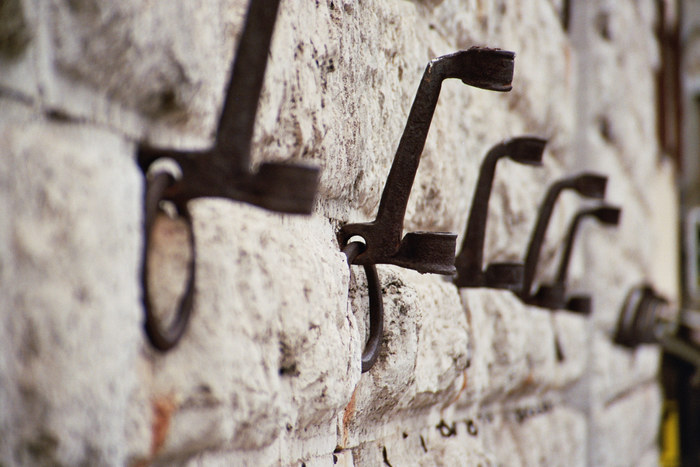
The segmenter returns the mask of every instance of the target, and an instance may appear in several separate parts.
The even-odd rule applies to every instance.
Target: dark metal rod
[[[513,53],[474,48],[469,50],[436,58],[427,65],[412,106],[390,170],[380,202],[375,222],[389,231],[387,236],[395,238],[397,246],[401,238],[403,222],[408,201],[440,92],[443,80],[450,78],[460,78],[467,84],[491,90],[502,91],[509,91],[511,87]],[[480,63],[483,69],[479,68]]]
[[[520,297],[527,302],[532,295],[532,286],[545,234],[558,196],[564,189],[574,189],[583,196],[600,199],[604,197],[607,178],[599,175],[586,173],[580,175],[559,180],[550,186],[541,205],[535,227],[528,246],[524,266],[524,274]]]
[[[227,155],[235,153],[236,157],[229,158],[236,162],[237,173],[244,173],[249,170],[250,156],[250,148],[259,98],[262,87],[275,21],[280,0],[251,0],[232,69],[230,81],[219,121],[215,151],[221,154]]]

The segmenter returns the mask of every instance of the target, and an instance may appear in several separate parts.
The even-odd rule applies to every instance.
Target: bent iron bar
[[[596,174],[584,173],[579,175],[559,180],[550,186],[540,207],[536,224],[531,237],[526,255],[523,283],[518,295],[525,303],[529,303],[532,296],[531,291],[542,245],[552,212],[559,195],[564,190],[571,189],[585,197],[602,200],[605,196],[607,177]]]
[[[156,148],[143,144],[138,147],[138,163],[145,174],[159,158],[175,160],[183,176],[177,180],[170,178],[165,185],[162,177],[154,176],[153,180],[159,180],[155,204],[147,202],[146,235],[149,238],[155,214],[155,207],[160,200],[172,201],[180,214],[189,221],[187,202],[198,197],[218,197],[245,202],[278,212],[308,214],[312,211],[319,178],[319,169],[311,166],[262,163],[257,174],[250,171],[250,150],[255,118],[278,8],[279,0],[251,0],[233,66],[213,147],[203,151],[180,151]],[[143,279],[146,320],[146,332],[152,345],[160,351],[167,351],[176,344],[184,332],[191,312],[194,277],[194,266],[191,267],[186,291],[178,307],[177,315],[169,328],[164,327],[153,313],[147,285],[147,256],[149,243],[147,238],[143,264]],[[148,178],[146,193],[154,193]],[[190,225],[190,238],[194,237]]]
[[[455,273],[454,260],[456,234],[441,232],[410,232],[402,239],[403,224],[408,201],[435,108],[439,97],[442,81],[451,78],[461,79],[465,84],[485,89],[504,92],[511,89],[514,53],[505,51],[477,47],[434,59],[427,66],[420,84],[390,170],[382,195],[376,218],[373,222],[343,225],[339,233],[339,243],[344,246],[352,236],[361,236],[366,242],[366,250],[356,257],[355,264],[392,264],[426,273],[451,274]]]
[[[568,268],[575,239],[582,220],[587,217],[593,217],[603,224],[613,226],[618,225],[621,212],[620,208],[607,205],[603,205],[593,208],[580,210],[574,217],[569,227],[556,275],[553,283],[540,286],[537,292],[530,300],[530,304],[549,309],[565,309],[589,315],[591,308],[591,297],[581,295],[572,297],[568,302],[565,296]]]
[[[456,234],[440,232],[410,232],[402,239],[403,225],[407,204],[440,92],[442,81],[449,78],[460,78],[465,84],[495,91],[510,91],[513,72],[514,53],[492,49],[472,48],[471,49],[440,57],[431,61],[426,68],[411,109],[384,188],[375,221],[369,223],[349,224],[342,226],[338,235],[339,244],[345,253],[347,246],[360,242],[349,243],[352,237],[359,236],[365,241],[364,250],[354,255],[347,254],[349,264],[364,265],[367,273],[370,290],[370,339],[363,353],[362,372],[368,371],[377,359],[383,332],[383,317],[377,326],[372,313],[372,287],[378,291],[381,305],[381,292],[374,264],[392,264],[426,273],[453,274]]]
[[[546,140],[534,137],[518,137],[493,146],[487,154],[482,163],[478,180],[475,189],[466,230],[459,255],[455,258],[455,265],[458,272],[453,281],[457,287],[484,287],[499,288],[515,290],[522,286],[524,266],[520,263],[491,263],[486,270],[482,271],[488,205],[497,163],[502,157],[508,157],[517,163],[540,167]]]

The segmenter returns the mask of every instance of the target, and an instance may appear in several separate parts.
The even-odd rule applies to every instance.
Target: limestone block
[[[416,432],[404,432],[400,435],[362,444],[351,450],[355,467],[382,465],[388,464],[394,466],[465,466],[478,465],[487,466],[496,465],[493,458],[484,450],[481,440],[478,435],[469,435],[466,430],[458,430],[455,436],[443,437],[433,426]]]
[[[439,278],[391,266],[379,267],[379,272],[384,298],[384,338],[378,360],[369,372],[363,374],[353,394],[352,400],[339,417],[339,446],[348,447],[371,438],[373,430],[381,430],[381,424],[407,410],[416,411],[436,405],[449,403],[456,395],[462,382],[462,374],[467,365],[469,341],[466,320],[454,287]],[[356,318],[359,322],[365,318]]]
[[[563,406],[551,407],[529,402],[530,407],[526,407],[528,403],[515,410],[508,410],[492,416],[489,422],[482,423],[480,431],[483,436],[484,448],[496,457],[496,465],[531,466],[549,465],[568,466],[586,466],[586,418],[584,414]]]
[[[659,386],[654,382],[635,389],[633,392],[606,405],[594,406],[590,421],[590,464],[602,466],[625,465],[641,465],[637,462],[651,450],[655,449],[656,440],[661,410],[661,392]]]
[[[555,348],[556,362],[554,366],[553,385],[558,388],[563,388],[584,377],[588,368],[589,348],[591,340],[589,323],[587,317],[565,311],[559,311],[552,314],[552,322],[555,341]]]
[[[606,146],[613,150],[613,158],[623,165],[625,173],[638,188],[643,190],[656,167],[657,144],[655,107],[647,104],[655,99],[655,78],[654,71],[659,61],[659,54],[653,31],[655,19],[646,2],[626,2],[615,6],[604,0],[600,0],[582,5],[580,13],[587,21],[580,23],[587,42],[581,56],[582,78],[586,84],[581,94],[582,124],[586,129],[585,137],[590,147],[584,147],[585,157],[592,166],[605,165],[611,161],[597,150],[597,146]]]
[[[591,395],[595,403],[607,403],[624,394],[630,389],[655,379],[659,368],[660,358],[660,351],[658,346],[651,345],[641,346],[633,350],[614,345],[606,334],[598,330],[594,330],[592,336],[592,342],[590,358],[590,373],[589,380]]]
[[[470,404],[476,401],[486,402],[499,399],[509,395],[524,393],[540,390],[553,380],[555,363],[555,340],[549,311],[525,306],[510,292],[481,289],[461,289],[461,295],[468,318],[473,342],[471,364],[467,371],[465,387],[459,404]]]
[[[93,465],[124,464],[127,457],[127,411],[137,384],[136,368],[141,328],[138,276],[141,251],[141,179],[135,166],[126,156],[133,149],[119,138],[95,127],[43,122],[13,124],[6,119],[0,127],[3,155],[0,183],[4,224],[2,231],[2,276],[0,296],[4,297],[0,315],[3,329],[0,398],[5,409],[0,419],[0,462],[6,465]]]
[[[178,347],[166,355],[150,355],[153,374],[151,400],[172,402],[169,428],[158,454],[165,460],[207,448],[260,449],[272,443],[286,427],[302,437],[307,430],[331,421],[347,403],[360,374],[360,337],[352,316],[348,315],[348,268],[343,254],[338,250],[334,233],[325,219],[283,216],[243,204],[220,200],[202,200],[191,203],[197,252],[196,264],[197,270],[195,306],[190,327]]]

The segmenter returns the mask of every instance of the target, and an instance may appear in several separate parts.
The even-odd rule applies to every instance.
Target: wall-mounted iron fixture
[[[536,293],[530,297],[528,303],[537,306],[550,309],[565,309],[585,314],[589,314],[591,310],[591,297],[587,295],[578,295],[566,298],[566,284],[571,254],[578,228],[582,220],[587,217],[591,217],[606,225],[614,226],[618,225],[621,212],[621,208],[605,205],[592,208],[584,209],[577,212],[570,224],[566,237],[564,247],[555,278],[554,283],[541,285]]]
[[[678,336],[679,316],[678,310],[671,305],[668,300],[657,293],[650,285],[644,284],[631,289],[626,298],[621,310],[613,340],[617,344],[631,348],[644,344],[659,344],[667,352],[693,365],[696,369],[700,371],[700,348],[695,344],[689,342]],[[699,373],[696,373],[696,380]]]
[[[518,163],[536,166],[541,165],[542,156],[546,144],[546,140],[534,137],[518,137],[503,142],[492,147],[483,160],[473,197],[468,221],[460,252],[455,261],[457,272],[453,282],[459,287],[485,287],[518,290],[522,284],[524,267],[522,263],[491,263],[486,269],[482,271],[488,205],[497,163],[500,158],[507,157]]]
[[[360,237],[364,242],[364,249],[353,259],[352,264],[365,265],[392,264],[426,273],[452,274],[456,271],[454,266],[456,234],[442,232],[409,232],[402,238],[404,218],[408,201],[443,81],[450,78],[461,79],[465,84],[488,90],[505,92],[510,90],[513,75],[514,53],[506,51],[474,47],[470,49],[439,57],[431,61],[427,66],[418,89],[411,109],[384,188],[375,220],[368,223],[345,224],[338,233],[339,243],[344,250],[353,237]],[[368,355],[369,360],[374,361],[377,357]],[[372,367],[363,365],[363,372]]]
[[[186,327],[192,309],[194,280],[194,249],[185,293],[179,305],[176,318],[166,327],[154,314],[148,289],[147,264],[151,230],[159,201],[164,200],[172,202],[182,217],[190,223],[187,202],[198,197],[218,197],[245,202],[278,212],[308,214],[312,209],[319,179],[319,169],[315,167],[274,163],[262,163],[257,173],[250,172],[250,151],[256,112],[278,9],[279,0],[252,0],[250,4],[236,55],[213,147],[203,151],[182,151],[149,147],[143,143],[138,149],[138,162],[144,173],[150,172],[151,176],[147,177],[146,200],[146,239],[143,266],[143,280],[146,320],[145,329],[151,343],[157,350],[166,351],[173,347],[181,337]],[[176,167],[182,176],[174,177],[166,171],[155,172],[157,160],[166,160]],[[190,224],[190,239],[193,235]]]
[[[559,195],[564,190],[572,189],[584,197],[596,199],[604,199],[607,181],[607,177],[601,175],[589,173],[584,173],[575,176],[559,180],[550,186],[541,205],[535,227],[531,237],[526,255],[523,283],[518,296],[526,303],[531,299],[532,286],[540,253],[544,238],[554,206]]]
[[[361,357],[362,368],[362,372],[368,371],[375,363],[379,354],[379,350],[383,336],[383,306],[381,286],[375,264],[364,265],[368,285],[369,301],[369,336]],[[346,256],[349,268],[353,263],[354,259],[364,250],[365,246],[362,242],[355,241],[351,241],[342,250]]]

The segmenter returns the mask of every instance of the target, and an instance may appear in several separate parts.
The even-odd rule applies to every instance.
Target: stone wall
[[[232,58],[248,6],[245,0],[143,2],[136,0],[4,0],[0,5],[0,311],[0,465],[388,465],[655,465],[661,394],[656,379],[659,351],[651,345],[631,353],[612,346],[609,336],[628,288],[645,279],[672,298],[677,296],[674,169],[660,157],[656,142],[654,73],[659,61],[654,35],[656,4],[654,0],[574,1],[569,32],[562,27],[562,0],[436,0],[283,0],[280,6],[254,133],[253,161],[305,162],[322,168],[319,193],[312,216],[281,215],[238,202],[203,198],[190,203],[197,254],[194,314],[183,341],[170,353],[155,352],[144,338],[141,278],[144,178],[135,161],[138,142],[183,149],[206,148],[213,140]],[[570,280],[570,290],[594,295],[591,317],[525,306],[509,291],[457,288],[439,276],[379,265],[385,311],[384,338],[378,361],[370,371],[361,375],[360,357],[367,333],[367,295],[362,267],[349,270],[335,236],[342,223],[372,220],[422,72],[431,58],[477,45],[516,51],[513,91],[494,93],[445,81],[407,209],[405,230],[452,231],[463,235],[480,162],[490,147],[507,138],[530,134],[549,140],[542,167],[528,167],[505,160],[499,164],[489,211],[485,261],[522,261],[545,187],[558,178],[587,169],[609,175],[607,200],[624,208],[619,229],[585,225],[577,244]],[[181,288],[188,248],[183,223],[162,217],[155,231],[153,292],[159,309],[172,309]],[[566,192],[558,204],[546,238],[538,281],[551,278],[568,221],[583,201]]]

